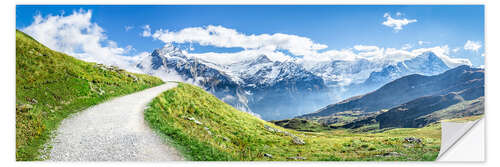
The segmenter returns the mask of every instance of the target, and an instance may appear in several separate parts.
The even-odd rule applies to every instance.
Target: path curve
[[[146,106],[154,97],[167,90],[176,87],[177,83],[167,83],[162,85],[110,100],[97,105],[75,114],[62,121],[51,144],[50,160],[55,161],[154,161],[177,160],[183,160],[182,156],[172,147],[167,145],[164,141],[151,130],[145,122],[143,113]]]

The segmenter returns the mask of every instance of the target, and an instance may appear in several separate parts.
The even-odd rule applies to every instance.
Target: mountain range
[[[187,57],[181,50],[176,47],[168,44],[167,46],[153,51],[151,55],[144,58],[136,66],[146,73],[168,79],[176,78],[193,83],[203,88],[225,102],[240,110],[258,115],[264,119],[285,118],[309,112],[316,109],[329,102],[327,95],[327,88],[323,79],[306,70],[300,65],[291,61],[271,61],[266,55],[261,55],[256,58],[229,64],[215,64],[205,60],[192,57]]]
[[[411,128],[422,127],[430,123],[438,121],[444,118],[458,118],[466,116],[481,115],[484,111],[484,70],[479,68],[472,68],[466,65],[462,65],[437,75],[429,76],[414,74],[402,77],[391,82],[372,92],[362,95],[353,97],[337,103],[329,105],[313,113],[303,115],[298,117],[310,119],[335,115],[338,113],[349,112],[376,113],[367,117],[363,117],[350,123],[341,126],[347,128],[359,127],[366,124],[379,123],[379,128],[396,127]]]
[[[145,73],[159,77],[165,80],[175,80],[192,83],[201,87],[225,102],[240,110],[260,116],[263,120],[276,120],[294,117],[315,111],[325,106],[349,97],[373,91],[383,85],[400,77],[411,74],[434,75],[450,69],[441,59],[432,52],[426,52],[413,58],[397,62],[387,61],[373,61],[366,59],[352,60],[333,60],[306,67],[302,62],[292,59],[283,61],[271,60],[267,55],[260,55],[242,60],[222,63],[198,56],[192,56],[171,44],[153,51],[150,55],[144,57],[136,66]]]

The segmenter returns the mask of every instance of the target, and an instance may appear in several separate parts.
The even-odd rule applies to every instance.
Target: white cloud
[[[374,62],[396,62],[405,60],[413,58],[422,54],[425,52],[431,52],[435,53],[438,57],[442,59],[446,65],[450,67],[454,67],[465,64],[467,65],[471,65],[470,60],[466,59],[458,58],[454,58],[450,57],[449,53],[450,53],[448,46],[444,45],[445,46],[439,46],[427,48],[420,48],[411,50],[409,49],[383,48],[374,46],[369,50],[359,51],[357,50],[361,48],[356,46],[351,49],[334,50],[330,50],[323,52],[317,54],[317,55],[305,56],[298,62],[305,62],[308,67],[314,66],[315,63],[319,62],[337,60],[353,61],[361,59],[365,59]]]
[[[384,16],[386,19],[382,24],[388,27],[389,27],[393,28],[395,32],[398,32],[403,29],[403,26],[405,26],[411,23],[417,22],[417,20],[415,19],[410,19],[410,20],[406,18],[396,19],[391,17],[389,13],[385,13]],[[398,12],[400,14],[396,14],[399,18],[402,14]]]
[[[246,60],[251,60],[256,58],[261,55],[265,55],[272,61],[278,61],[282,62],[287,60],[291,60],[292,58],[281,52],[272,50],[269,50],[265,48],[264,48],[259,49],[245,50],[239,52],[229,53],[218,53],[214,52],[200,53],[188,53],[188,56],[193,57],[199,58],[213,63],[222,64],[229,64]]]
[[[464,50],[468,50],[472,51],[477,52],[482,46],[480,41],[475,41],[467,40],[464,46]]]
[[[480,55],[483,57],[485,57],[485,54],[483,53]]]
[[[128,31],[134,28],[134,26],[126,26],[124,27],[126,32],[127,31]]]
[[[151,34],[151,29],[149,25],[146,25],[142,27],[144,30],[142,33],[142,36],[145,37],[149,37],[153,34]]]
[[[286,50],[295,55],[308,55],[313,54],[319,50],[327,48],[327,46],[322,44],[316,43],[309,38],[300,36],[280,33],[270,34],[257,34],[259,35],[252,34],[250,35],[244,34],[233,29],[217,26],[210,25],[203,27],[196,27],[184,28],[178,32],[160,29],[151,34],[151,30],[149,26],[145,26],[142,36],[146,37],[150,36],[166,43],[197,43],[203,46],[211,46],[227,48],[242,48],[246,50],[251,49],[257,49],[266,48],[266,50]]]
[[[379,50],[379,47],[375,46],[359,45],[354,45],[356,46],[352,47],[358,51],[372,51]]]
[[[277,61],[284,61],[294,59],[300,62],[317,62],[337,60],[342,60],[351,61],[359,59],[366,59],[372,61],[399,61],[415,57],[426,51],[432,51],[442,58],[448,66],[453,67],[459,64],[471,64],[467,59],[458,59],[449,57],[449,51],[448,46],[441,46],[430,48],[410,49],[413,47],[409,44],[403,45],[402,49],[389,48],[385,48],[377,46],[363,45],[356,45],[351,48],[347,48],[338,50],[321,50],[327,48],[327,45],[319,44],[308,38],[294,35],[278,33],[274,34],[253,34],[249,35],[239,32],[235,29],[231,29],[220,26],[191,27],[182,29],[178,31],[173,31],[160,29],[152,33],[149,25],[145,25],[142,37],[151,37],[155,39],[160,40],[168,44],[173,43],[196,43],[205,46],[211,46],[225,48],[241,48],[245,50],[231,53],[218,53],[214,52],[202,53],[188,53],[188,56],[197,57],[215,63],[228,64],[254,58],[260,55],[266,55],[271,59]],[[419,45],[428,44],[431,42],[419,41]],[[292,55],[287,55],[283,50],[287,51]],[[291,58],[291,56],[301,56],[299,57]],[[190,47],[190,50],[195,48]]]
[[[260,55],[266,55],[271,59],[277,61],[284,61],[292,59],[306,63],[339,60],[353,61],[360,59],[366,59],[372,61],[382,61],[386,62],[406,60],[417,56],[426,51],[431,51],[443,59],[448,66],[453,67],[462,64],[471,64],[467,59],[459,59],[449,57],[449,49],[447,45],[430,48],[410,49],[413,47],[409,44],[403,45],[402,49],[389,48],[385,48],[377,46],[363,45],[356,45],[351,48],[347,48],[338,50],[329,50],[319,51],[328,47],[327,45],[319,44],[308,38],[294,35],[284,34],[272,34],[246,35],[236,30],[218,26],[194,27],[182,29],[176,32],[161,29],[151,33],[150,27],[146,25],[142,36],[149,37],[160,40],[166,43],[197,43],[204,46],[210,46],[226,48],[243,48],[243,51],[230,53],[218,53],[214,52],[202,53],[188,53],[189,56],[197,57],[215,63],[228,64],[254,58]],[[291,55],[287,55],[283,50],[287,50]],[[420,44],[431,42],[419,41]],[[299,56],[301,57],[291,58],[291,56]]]
[[[431,43],[431,42],[419,40],[418,43],[420,45],[432,44]]]
[[[118,47],[115,41],[108,40],[102,28],[95,23],[91,22],[92,12],[90,11],[78,10],[80,11],[75,11],[70,15],[65,16],[63,15],[50,15],[43,17],[40,15],[36,15],[32,24],[22,29],[22,31],[28,34],[43,44],[52,49],[69,54],[70,55],[86,61],[97,62],[112,65],[116,65],[125,68],[130,67],[130,63],[134,60],[134,57],[127,56],[123,56],[133,49],[132,45],[125,48]]]
[[[407,43],[408,44],[404,44],[401,49],[403,50],[407,50],[412,48],[413,46],[412,45]]]
[[[459,52],[461,48],[459,47],[457,47],[451,50],[453,51],[451,52],[455,53]]]

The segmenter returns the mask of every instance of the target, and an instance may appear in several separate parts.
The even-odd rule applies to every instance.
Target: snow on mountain
[[[412,74],[431,75],[436,75],[441,73],[451,68],[444,64],[446,63],[432,52],[425,52],[420,55],[414,58],[407,60],[391,65],[386,66],[382,70],[378,71],[372,72],[369,77],[364,84],[367,86],[373,86],[377,87],[387,83],[398,78],[408,75]]]
[[[188,82],[199,86],[210,92],[227,103],[243,111],[256,113],[264,119],[288,118],[289,117],[302,114],[318,108],[328,103],[330,99],[326,98],[312,102],[309,98],[325,97],[317,94],[324,92],[327,88],[324,84],[323,79],[306,70],[300,65],[292,61],[273,61],[265,55],[260,55],[252,59],[222,63],[218,64],[196,56],[187,56],[183,51],[172,45],[167,45],[164,47],[153,51],[150,56],[144,57],[137,65],[138,68],[149,74],[158,76],[165,80],[172,80]]]
[[[171,80],[191,83],[199,86],[210,92],[222,100],[240,110],[258,115],[267,120],[288,118],[310,112],[329,104],[356,95],[372,91],[380,86],[403,76],[412,74],[433,75],[446,71],[450,68],[441,58],[432,52],[425,52],[417,56],[402,60],[388,59],[381,60],[367,59],[338,60],[324,61],[306,66],[294,58],[284,59],[274,56],[251,54],[243,58],[237,58],[233,55],[216,57],[209,54],[188,54],[172,45],[167,45],[163,48],[154,50],[149,56],[145,56],[136,66],[146,73],[160,77],[165,80]]]
[[[354,83],[360,83],[367,79],[371,72],[381,69],[387,63],[383,63],[374,61],[370,61],[366,59],[359,59],[355,60],[336,60],[318,63],[314,66],[313,66],[308,70],[321,77],[326,81],[328,85],[339,86],[345,86]]]

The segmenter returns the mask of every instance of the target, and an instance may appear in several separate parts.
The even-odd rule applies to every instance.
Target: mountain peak
[[[171,56],[180,57],[187,57],[181,52],[183,51],[179,48],[170,43],[166,43],[162,48],[156,49],[155,49],[151,55],[154,56],[173,57]]]
[[[429,51],[425,52],[419,55],[415,58],[413,59],[421,58],[426,60],[430,63],[439,64],[439,66],[444,66],[448,67],[444,61],[438,56],[433,52],[432,51]]]
[[[254,61],[254,62],[261,63],[267,63],[272,62],[267,56],[262,54],[263,55],[259,55]]]

